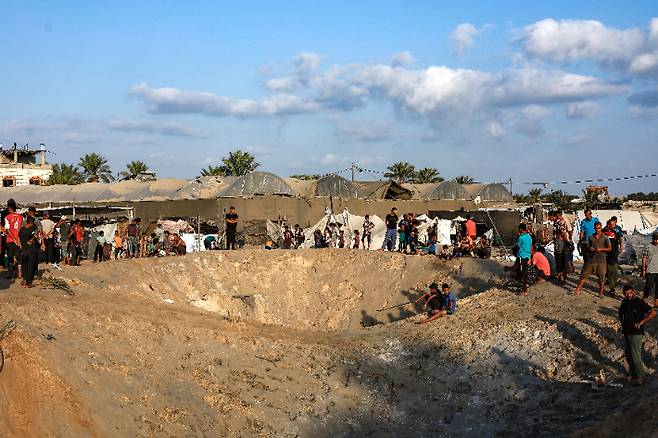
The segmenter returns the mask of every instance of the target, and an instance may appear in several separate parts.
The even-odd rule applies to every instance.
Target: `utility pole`
[[[355,173],[356,167],[354,163],[352,163],[351,168],[351,181],[354,182],[355,180]]]
[[[510,176],[509,181],[509,187],[510,195],[512,195],[513,194],[512,189],[512,179]]]

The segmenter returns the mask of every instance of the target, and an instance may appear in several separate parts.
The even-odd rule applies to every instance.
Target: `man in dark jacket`
[[[634,383],[640,384],[644,381],[646,374],[642,360],[642,344],[644,336],[644,324],[656,316],[655,310],[644,301],[637,296],[631,284],[623,287],[624,298],[619,309],[619,318],[622,328],[625,344],[625,354],[629,369],[629,373],[628,380]]]

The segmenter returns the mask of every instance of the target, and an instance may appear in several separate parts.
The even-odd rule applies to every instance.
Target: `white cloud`
[[[319,162],[324,165],[334,164],[338,162],[339,160],[337,155],[331,153],[327,153],[320,157]]]
[[[487,122],[486,129],[489,135],[495,138],[499,138],[505,135],[505,130],[503,126],[498,122],[494,121],[492,121],[488,123]]]
[[[148,112],[159,113],[199,113],[211,116],[232,116],[241,117],[295,114],[316,111],[318,106],[299,97],[288,94],[278,94],[261,101],[245,99],[237,99],[217,95],[209,92],[191,91],[183,91],[176,88],[149,88],[147,84],[143,83],[136,86],[131,90],[131,94],[147,103]]]
[[[523,28],[519,40],[525,52],[534,57],[555,62],[576,62],[582,60],[588,60],[603,66],[617,68],[632,74],[658,74],[658,19],[653,18],[648,29],[634,28],[622,30],[606,26],[602,22],[591,20],[563,20],[545,19]]]
[[[347,120],[339,119],[335,121],[335,135],[338,137],[348,141],[367,142],[375,142],[389,139],[393,133],[392,124],[372,119]]]
[[[456,55],[460,55],[473,46],[474,42],[474,38],[482,31],[476,28],[472,23],[460,23],[453,31],[450,37],[453,53]]]
[[[521,110],[521,116],[516,125],[516,131],[530,138],[537,138],[545,135],[545,130],[542,123],[543,119],[548,117],[553,113],[550,109],[537,105],[528,105]]]
[[[396,67],[406,66],[407,65],[412,64],[416,61],[410,51],[400,52],[392,55],[390,63],[391,66]]]
[[[569,137],[562,141],[561,145],[572,146],[581,145],[589,143],[592,141],[591,137],[585,134],[579,133],[580,134],[575,134]]]
[[[594,77],[528,66],[515,67],[497,72],[434,66],[419,69],[382,64],[357,64],[335,65],[319,70],[319,56],[305,55],[294,58],[294,75],[273,78],[268,81],[268,88],[277,91],[261,100],[241,99],[218,95],[210,92],[180,90],[176,88],[151,88],[145,84],[136,85],[131,92],[133,96],[145,102],[147,110],[152,113],[193,113],[213,116],[257,117],[321,112],[340,113],[369,105],[387,103],[400,113],[425,120],[431,125],[475,119],[480,123],[484,120],[497,120],[496,114],[499,110],[532,105],[545,105],[593,100],[626,93],[629,87]],[[361,138],[375,137],[361,132]],[[291,90],[285,93],[278,91],[284,89]]]
[[[131,132],[137,132],[185,137],[203,137],[202,134],[187,126],[175,123],[165,123],[154,121],[134,121],[115,118],[111,118],[106,121],[105,124],[108,129],[116,131]]]
[[[566,114],[568,118],[572,119],[583,118],[587,118],[592,117],[598,113],[599,109],[599,104],[594,102],[588,101],[583,101],[581,102],[575,102],[569,103],[566,110]]]

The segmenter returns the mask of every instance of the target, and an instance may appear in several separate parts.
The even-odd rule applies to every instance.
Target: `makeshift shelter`
[[[361,197],[358,188],[353,184],[344,178],[335,174],[333,175],[329,175],[319,179],[315,183],[314,195],[316,196],[329,197],[330,196],[342,198],[357,198]]]
[[[290,186],[297,196],[304,197],[313,197],[317,180],[304,180],[288,177],[283,180]]]
[[[473,199],[466,190],[465,190],[463,186],[453,181],[445,181],[440,183],[427,195],[426,199],[451,200],[468,200]]]
[[[409,183],[405,183],[401,186],[412,193],[412,199],[418,200],[422,200],[427,199],[427,196],[436,188],[439,183],[427,183],[423,184]]]
[[[342,213],[337,215],[330,213],[326,215],[315,224],[304,230],[305,240],[301,247],[304,248],[310,248],[314,247],[314,232],[318,229],[323,233],[329,223],[341,224],[345,234],[346,248],[351,248],[353,245],[354,230],[359,230],[362,235],[363,231],[363,224],[365,220],[364,216],[351,215],[346,208]],[[386,230],[386,224],[381,218],[375,215],[371,215],[370,219],[374,226],[372,233],[371,250],[379,249],[384,241]]]
[[[359,189],[362,194],[362,197],[366,199],[380,199],[403,200],[408,200],[412,199],[412,192],[396,182],[392,180],[388,180],[386,181],[358,182],[354,182],[354,185]]]
[[[281,178],[269,172],[252,172],[240,177],[223,191],[218,194],[218,197],[237,197],[246,196],[269,195],[278,195],[293,196],[296,194],[289,185]]]

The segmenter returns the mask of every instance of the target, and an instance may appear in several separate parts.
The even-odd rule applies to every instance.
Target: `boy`
[[[368,249],[369,250],[371,245],[372,231],[374,228],[374,223],[370,221],[369,216],[370,215],[365,215],[365,219],[363,225],[363,232],[362,239],[364,248]],[[367,243],[367,248],[366,245],[366,241]]]
[[[114,250],[115,260],[118,260],[121,255],[122,255],[123,251],[123,240],[118,229],[115,231],[114,240]]]
[[[359,229],[355,230],[354,229],[353,245],[353,249],[359,249],[360,245],[360,239],[361,241]]]
[[[94,263],[98,262],[102,262],[104,257],[103,253],[103,249],[106,242],[106,239],[104,235],[104,231],[101,230],[96,238],[96,246],[95,248],[93,261]]]
[[[433,282],[430,286],[430,293],[419,298],[416,302],[420,301],[422,299],[426,298],[425,307],[430,306],[431,310],[428,313],[428,318],[420,323],[427,323],[443,316],[456,314],[456,298],[450,290],[449,285],[446,283],[442,284],[442,294],[437,294],[437,284]]]

